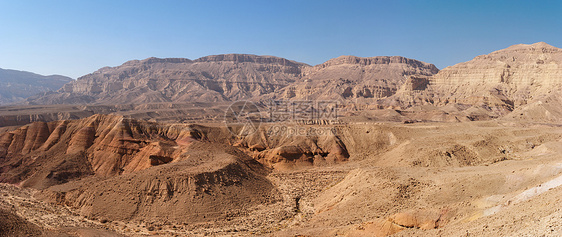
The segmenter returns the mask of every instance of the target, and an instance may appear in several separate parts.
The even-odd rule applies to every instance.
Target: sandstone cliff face
[[[404,83],[409,75],[422,75],[431,76],[439,71],[434,65],[415,60],[397,56],[389,57],[378,57],[364,58],[352,56],[341,56],[316,66],[303,69],[302,79],[287,87],[281,91],[279,97],[283,98],[298,99],[329,99],[333,100],[356,99],[378,99],[388,97],[394,95]]]
[[[442,104],[450,102],[472,104],[485,104],[494,107],[502,106],[509,110],[525,104],[546,94],[557,91],[562,84],[560,77],[562,73],[562,50],[542,42],[529,45],[515,45],[508,48],[477,57],[470,61],[458,64],[444,69],[434,76],[431,81],[437,97]]]
[[[127,62],[120,66],[112,68],[103,68],[91,74],[81,77],[77,81],[67,84],[56,93],[52,93],[27,100],[31,104],[73,104],[96,103],[110,104],[168,102],[188,102],[201,101],[210,102],[246,99],[269,93],[285,86],[298,78],[302,69],[308,65],[271,56],[241,55],[232,54],[228,55],[215,55],[192,60],[180,58],[170,58],[166,59],[150,58],[141,61],[135,60]]]
[[[434,106],[441,111],[448,117],[453,117],[458,120],[466,118],[470,120],[483,120],[505,116],[513,111],[522,109],[529,104],[536,107],[536,102],[555,101],[549,97],[558,97],[562,83],[562,50],[542,42],[529,45],[521,44],[476,57],[470,61],[461,63],[448,67],[429,77],[411,76],[399,92],[390,98],[379,101],[381,105],[404,109],[409,107],[412,112],[428,113],[427,105]],[[547,116],[539,116],[544,120],[553,121]],[[532,116],[526,118],[537,118],[537,114]],[[560,111],[551,111],[548,113],[557,113]],[[513,115],[509,116],[522,118],[524,117]]]
[[[551,46],[543,42],[533,44],[529,45],[522,44],[518,45],[514,45],[505,49],[496,51],[486,55],[477,56],[473,60],[455,65],[444,69],[432,79],[432,83],[439,86],[450,85],[476,85],[497,84],[502,83],[516,89],[524,89],[531,86],[538,87],[559,86],[562,82],[558,77],[562,72],[560,65],[562,62],[562,49]]]

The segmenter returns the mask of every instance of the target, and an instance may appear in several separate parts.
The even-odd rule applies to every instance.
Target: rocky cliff
[[[552,106],[544,105],[549,101],[558,101],[562,80],[562,50],[542,42],[528,45],[524,44],[516,45],[484,55],[477,56],[473,60],[448,67],[431,76],[410,76],[402,88],[392,97],[379,101],[380,105],[397,107],[421,114],[428,114],[428,106],[432,106],[445,116],[459,120],[467,119],[472,120],[479,120],[502,117],[511,113],[510,118],[529,119],[547,121],[560,121],[550,115],[562,112]],[[538,114],[527,113],[524,111],[543,111]],[[513,111],[518,111],[515,116]]]
[[[303,69],[302,78],[295,83],[283,89],[280,93],[280,98],[301,99],[329,99],[333,100],[356,99],[378,99],[388,97],[394,95],[405,82],[408,76],[413,75],[421,75],[430,76],[440,71],[432,64],[426,63],[419,61],[398,56],[388,57],[384,56],[378,57],[363,58],[352,56],[341,56],[316,66]]]

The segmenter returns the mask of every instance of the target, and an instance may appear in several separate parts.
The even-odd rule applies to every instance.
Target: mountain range
[[[68,82],[74,81],[71,78],[58,75],[44,76],[30,72],[4,69],[0,69],[0,105],[7,104],[23,100],[31,96],[49,91],[55,91],[59,89]]]
[[[56,92],[30,98],[28,104],[130,104],[172,102],[209,102],[232,101],[246,99],[255,100],[274,99],[344,99],[352,97],[374,98],[375,99],[387,97],[394,94],[404,82],[408,75],[422,75],[431,76],[439,71],[434,65],[398,56],[363,58],[351,56],[341,56],[316,66],[312,66],[278,57],[239,54],[209,56],[193,60],[178,58],[134,60],[117,67],[107,67],[79,78],[75,81],[66,85]]]
[[[55,92],[48,92],[26,99],[28,105],[0,106],[0,235],[19,236],[255,236],[463,236],[469,233],[478,236],[539,236],[562,232],[559,198],[562,193],[562,141],[561,76],[562,50],[544,43],[516,45],[439,70],[432,64],[397,56],[369,57],[342,56],[314,66],[277,57],[233,54],[209,56],[198,59],[150,59],[129,61],[120,66],[103,68],[68,83]],[[339,101],[342,122],[302,121],[295,123],[224,123],[226,107],[236,100],[250,100],[262,107],[269,100],[307,101]]]
[[[105,109],[115,111],[138,111],[150,104],[154,114],[160,109],[178,107],[177,104],[194,103],[228,103],[239,100],[251,100],[265,105],[272,100],[340,100],[342,110],[351,116],[372,117],[383,120],[412,120],[439,121],[485,120],[502,117],[510,118],[529,117],[546,122],[558,122],[561,111],[551,104],[560,101],[562,50],[542,42],[532,44],[521,44],[476,57],[470,61],[457,64],[440,70],[432,64],[397,56],[382,56],[365,58],[352,56],[341,56],[313,66],[277,57],[240,54],[212,55],[193,60],[182,58],[153,58],[129,61],[117,67],[106,67],[67,83],[58,90],[32,96],[24,102],[29,105],[80,104],[100,106],[130,105],[129,108]],[[156,118],[152,115],[137,118]]]

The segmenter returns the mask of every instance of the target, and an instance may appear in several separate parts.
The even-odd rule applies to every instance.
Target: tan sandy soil
[[[150,154],[171,154],[172,162],[151,165],[121,173],[93,167],[93,175],[83,171],[81,176],[66,176],[64,183],[41,182],[31,174],[44,166],[36,166],[22,177],[30,185],[41,184],[39,193],[28,189],[5,188],[12,193],[1,198],[7,207],[14,204],[18,195],[34,204],[14,206],[14,212],[42,228],[67,233],[69,228],[77,228],[81,231],[107,229],[126,235],[155,234],[168,236],[181,235],[206,235],[229,236],[233,235],[310,236],[382,236],[390,234],[424,236],[428,235],[453,236],[472,234],[483,236],[512,235],[547,235],[559,232],[558,177],[562,175],[562,128],[554,125],[494,121],[455,123],[416,123],[412,124],[357,122],[329,126],[336,130],[334,135],[282,137],[253,136],[238,138],[226,131],[222,124],[202,126],[173,126],[123,120],[118,117],[96,117],[68,123],[60,141],[70,140],[51,147],[67,154],[82,149],[86,157],[104,160],[103,156],[94,156],[96,148],[111,145],[109,136],[127,126],[132,132],[125,136],[130,140],[147,141],[146,152],[119,156],[121,160],[150,159]],[[71,128],[76,124],[87,124],[95,120],[95,139],[89,143],[78,142],[88,136],[85,130]],[[10,155],[30,164],[41,161],[36,156],[44,151],[31,149],[30,154]],[[167,138],[159,143],[159,149],[150,148],[150,141]],[[349,154],[340,160],[334,158],[344,150]],[[172,147],[181,153],[159,153]],[[48,130],[55,134],[55,126],[48,125]],[[190,132],[185,141],[182,129]],[[27,130],[42,131],[35,125]],[[338,149],[333,150],[333,144],[340,144]],[[307,125],[304,127],[318,127],[322,125]],[[45,147],[40,144],[27,147]],[[125,161],[121,167],[130,167]],[[24,177],[34,177],[34,182]]]

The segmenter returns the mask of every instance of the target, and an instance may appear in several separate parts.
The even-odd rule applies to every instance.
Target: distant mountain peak
[[[551,53],[558,52],[562,52],[562,49],[555,47],[544,42],[536,42],[538,43],[528,44],[521,44],[513,45],[507,48],[495,51],[490,54],[491,55],[502,54],[509,54],[513,52],[517,52],[530,54]]]
[[[75,80],[71,78],[58,75],[45,76],[30,72],[7,69],[0,69],[0,104],[7,104],[19,101],[34,95],[50,91],[55,91],[61,88],[65,84]]]
[[[536,42],[538,43],[531,44],[531,46],[540,47],[555,47],[548,44],[545,42]]]

